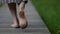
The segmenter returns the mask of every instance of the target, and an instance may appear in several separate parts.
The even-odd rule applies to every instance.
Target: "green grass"
[[[52,34],[59,34],[60,32],[60,0],[31,0],[38,12],[41,16],[47,26],[51,33]]]
[[[4,4],[0,3],[0,7],[2,7],[2,5]]]

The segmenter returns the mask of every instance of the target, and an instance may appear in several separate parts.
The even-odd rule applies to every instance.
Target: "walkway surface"
[[[27,28],[23,30],[21,29],[15,29],[10,26],[13,22],[12,16],[10,12],[7,4],[6,4],[2,7],[0,9],[0,34],[50,34],[50,31],[49,33],[48,29],[38,14],[36,10],[30,1],[29,1],[27,5],[26,4],[25,14],[28,21],[28,25],[29,24]]]

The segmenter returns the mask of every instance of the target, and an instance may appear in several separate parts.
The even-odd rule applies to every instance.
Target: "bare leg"
[[[19,13],[18,11],[19,15],[18,13],[20,22],[19,23],[21,28],[24,29],[26,28],[28,24],[27,25],[27,20],[26,20],[24,12],[25,4],[24,2],[21,2],[21,4],[19,4]]]
[[[16,3],[9,3],[8,6],[10,10],[14,20],[14,22],[11,26],[15,28],[18,28],[19,26],[19,22],[17,16],[16,7]]]

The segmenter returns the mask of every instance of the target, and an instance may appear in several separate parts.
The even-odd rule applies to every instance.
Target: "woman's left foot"
[[[16,24],[15,24],[10,25],[14,28],[20,28],[20,26]]]
[[[19,24],[16,19],[14,19],[13,24],[11,26],[14,28],[20,28]]]

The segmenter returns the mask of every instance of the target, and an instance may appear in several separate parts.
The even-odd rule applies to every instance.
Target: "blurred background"
[[[34,5],[38,11],[38,12],[41,16],[47,26],[52,34],[58,34],[59,33],[60,34],[60,0],[31,0]]]
[[[51,33],[52,34],[60,34],[60,0],[31,0],[32,3],[41,17],[48,28]],[[3,4],[0,3],[0,7],[2,7]]]

